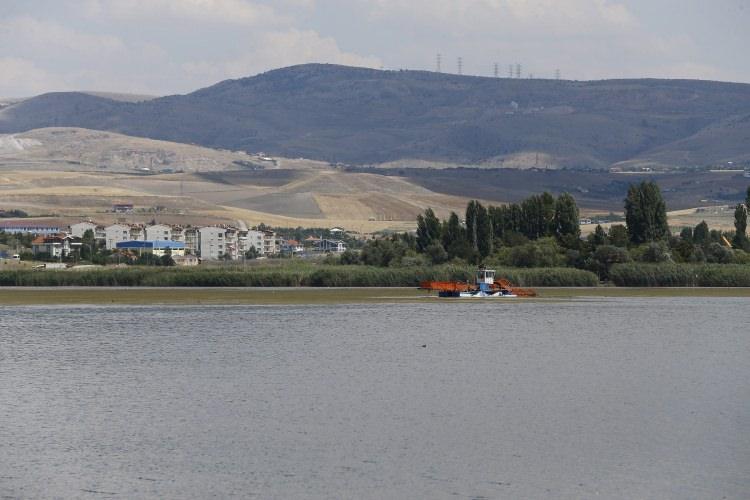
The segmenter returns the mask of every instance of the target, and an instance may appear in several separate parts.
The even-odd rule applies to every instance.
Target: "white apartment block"
[[[171,226],[171,240],[176,241],[185,242],[185,237],[186,229],[180,226]]]
[[[228,258],[232,260],[236,260],[240,258],[240,252],[239,235],[240,231],[236,228],[231,227],[227,227],[225,233],[226,249],[225,253],[229,256]]]
[[[145,231],[143,226],[139,225],[134,225],[130,224],[130,239],[136,241],[141,241],[145,240]]]
[[[96,236],[97,226],[94,222],[79,222],[70,226],[70,235],[75,237],[82,238],[84,234],[87,230],[92,230]]]
[[[173,240],[172,235],[172,227],[168,225],[160,224],[153,224],[145,227],[145,240],[149,241],[162,240]]]
[[[105,243],[107,250],[115,249],[118,242],[128,241],[131,240],[130,235],[130,225],[124,224],[113,224],[105,227]]]
[[[243,250],[243,254],[248,251],[253,246],[259,255],[264,255],[264,241],[265,233],[262,231],[252,230],[248,230],[245,234],[240,236],[240,240],[243,244],[242,243]]]
[[[262,255],[271,255],[280,253],[282,248],[283,243],[283,239],[277,236],[274,232],[270,231],[264,231],[263,248]]]
[[[117,242],[128,241],[143,241],[145,238],[145,232],[143,227],[138,225],[122,224],[114,224],[104,228],[105,238],[105,244],[107,249],[116,249]]]
[[[118,223],[103,227],[91,222],[81,222],[70,226],[72,235],[80,237],[89,229],[93,229],[97,237],[105,241],[106,249],[115,249],[118,242],[129,241],[179,241],[184,243],[186,253],[196,255],[205,260],[214,260],[223,259],[240,260],[251,247],[255,248],[259,255],[273,255],[281,252],[285,241],[272,231],[240,230],[234,227],[221,225],[201,227],[183,227],[164,224],[156,224],[144,226],[134,224]]]
[[[225,227],[211,226],[206,227],[202,227],[198,230],[199,236],[199,256],[204,260],[215,260],[222,259],[227,252],[227,231]]]

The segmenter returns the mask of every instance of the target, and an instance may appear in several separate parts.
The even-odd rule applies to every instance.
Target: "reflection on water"
[[[331,306],[70,307],[40,306],[0,308],[0,495],[12,498],[66,497],[171,498],[241,497],[278,498],[588,498],[742,498],[750,489],[750,332],[746,325],[747,298],[623,298],[554,303],[524,302],[444,302]]]

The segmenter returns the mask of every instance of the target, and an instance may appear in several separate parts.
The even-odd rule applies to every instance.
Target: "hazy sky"
[[[307,62],[325,62],[383,68],[435,69],[436,53],[442,54],[444,72],[457,72],[457,57],[463,57],[463,73],[492,76],[494,63],[498,63],[501,75],[507,74],[508,64],[521,62],[523,75],[550,78],[559,67],[563,78],[584,79],[631,77],[678,77],[750,82],[750,0],[251,0],[0,0],[0,97],[15,97],[59,90],[98,90],[158,94],[185,93],[226,79],[247,76],[278,67]]]

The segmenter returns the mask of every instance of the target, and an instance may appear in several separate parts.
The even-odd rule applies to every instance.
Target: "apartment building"
[[[130,235],[130,225],[126,224],[113,224],[105,227],[105,247],[110,250],[115,249],[117,243],[131,240]]]
[[[160,240],[173,240],[172,235],[172,227],[168,225],[162,224],[153,224],[145,227],[145,240],[153,241]]]
[[[200,249],[199,242],[199,237],[200,235],[198,227],[187,227],[182,230],[182,240],[185,244],[185,250],[187,254],[197,255]]]
[[[207,226],[198,229],[199,249],[199,256],[204,260],[213,260],[224,259],[227,252],[227,233],[226,228],[218,226]]]
[[[258,255],[264,255],[264,244],[265,232],[261,231],[253,230],[249,230],[244,234],[240,238],[243,243],[243,253],[248,251],[252,247],[254,247]],[[242,239],[244,235],[244,240]]]
[[[98,225],[92,222],[85,221],[70,225],[70,235],[75,237],[82,238],[84,234],[87,230],[91,230],[95,235]]]

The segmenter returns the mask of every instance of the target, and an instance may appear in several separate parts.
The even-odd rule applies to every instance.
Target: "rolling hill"
[[[147,221],[154,217],[179,223],[195,224],[200,221],[230,222],[240,219],[256,225],[261,222],[278,225],[324,227],[339,225],[360,230],[411,227],[418,213],[431,206],[446,217],[450,210],[462,211],[467,198],[432,191],[402,178],[366,172],[347,172],[320,162],[282,158],[264,160],[246,153],[212,149],[193,145],[133,137],[117,133],[76,128],[54,127],[0,136],[0,208],[12,207],[33,214],[53,214],[63,217],[92,217],[103,220],[114,220],[118,216],[111,211],[112,204],[131,203],[137,207],[133,217]]]
[[[750,114],[750,85],[704,81],[643,79],[639,80],[569,81],[485,78],[416,71],[385,71],[329,65],[310,64],[275,70],[252,77],[225,81],[189,94],[163,97],[139,102],[124,102],[85,93],[52,93],[31,98],[0,109],[0,133],[15,133],[43,127],[78,127],[119,132],[135,136],[235,150],[262,151],[278,156],[306,158],[359,165],[416,161],[511,167],[525,166],[606,168],[621,161],[672,167],[704,165],[728,161],[746,161],[750,152],[745,118]]]
[[[115,172],[130,172],[137,170],[141,172],[202,171],[263,168],[263,162],[244,153],[218,150],[193,145],[133,137],[111,132],[73,128],[54,127],[28,131],[18,134],[0,135],[0,169],[5,170],[15,168],[43,170],[87,171],[96,170]]]

